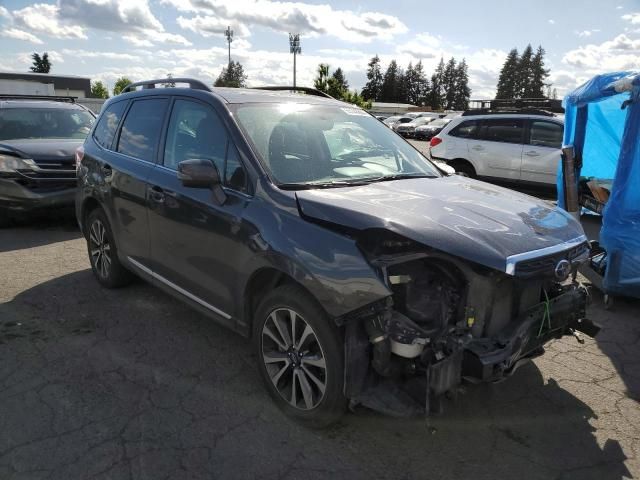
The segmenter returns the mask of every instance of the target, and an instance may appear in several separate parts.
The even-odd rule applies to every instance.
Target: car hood
[[[508,256],[554,246],[585,235],[581,225],[566,212],[550,204],[526,195],[454,174],[448,177],[398,180],[351,187],[297,191],[296,195],[300,211],[305,217],[361,230],[372,229],[386,229],[433,248],[502,271],[506,271]]]
[[[84,143],[84,139],[19,139],[15,140],[0,140],[0,154],[4,152],[10,152],[23,158],[29,158],[34,160],[37,164],[58,163],[73,163],[75,150]]]

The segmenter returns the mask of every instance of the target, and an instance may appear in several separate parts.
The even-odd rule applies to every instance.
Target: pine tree
[[[405,71],[400,68],[398,70],[398,77],[397,84],[398,86],[396,99],[395,101],[399,103],[407,103],[407,79]]]
[[[368,64],[367,77],[368,80],[361,93],[362,97],[374,101],[380,100],[383,81],[383,76],[381,72],[380,60],[377,54],[375,57],[371,58]]]
[[[517,75],[516,94],[514,98],[530,98],[529,95],[532,89],[533,63],[533,51],[531,45],[529,44],[522,53],[518,65]]]
[[[317,71],[317,76],[314,80],[314,86],[316,89],[326,93],[328,89],[329,69],[329,65],[327,64],[319,63]]]
[[[443,108],[445,100],[443,85],[443,80],[445,65],[442,57],[434,73],[431,78],[431,89],[428,98],[428,102],[433,110],[439,110]]]
[[[456,60],[452,57],[447,63],[442,78],[442,86],[444,93],[444,109],[452,109],[456,98]]]
[[[540,45],[532,59],[532,77],[529,86],[529,90],[524,93],[524,98],[543,98],[546,84],[545,82],[549,75],[549,70],[545,68],[544,59],[545,51]]]
[[[468,69],[465,58],[457,66],[455,74],[455,95],[453,103],[453,110],[467,110],[469,102],[471,91],[468,85]]]
[[[413,103],[416,105],[425,105],[428,103],[429,87],[429,82],[426,77],[423,66],[421,61],[419,61],[414,68],[415,98],[409,103]]]
[[[496,89],[496,99],[511,99],[516,98],[516,85],[518,82],[518,77],[519,59],[518,50],[515,48],[509,52],[501,70]]]
[[[348,91],[349,87],[348,83],[341,68],[337,68],[330,77],[327,82],[327,93],[333,97],[337,99],[343,98]]]
[[[384,75],[379,100],[386,102],[398,102],[400,91],[399,81],[401,80],[400,76],[401,72],[397,65],[396,61],[392,59]]]
[[[244,74],[244,70],[240,62],[231,61],[227,67],[223,67],[221,73],[214,83],[214,87],[223,87],[242,88],[246,87],[246,81],[248,77]]]

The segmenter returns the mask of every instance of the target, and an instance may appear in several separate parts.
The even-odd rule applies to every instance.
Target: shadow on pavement
[[[141,281],[121,290],[104,290],[98,286],[88,269],[51,280],[19,294],[0,309],[0,478],[194,478],[279,478],[422,479],[426,478],[475,479],[582,479],[617,480],[628,474],[618,440],[597,438],[590,422],[597,414],[552,379],[546,382],[535,364],[526,365],[509,380],[497,385],[468,386],[468,391],[431,422],[434,432],[422,418],[406,420],[384,417],[362,409],[345,416],[338,425],[323,431],[309,431],[288,420],[276,409],[260,383],[250,342],[228,331]]]
[[[46,216],[42,214],[29,216],[18,220],[13,220],[11,225],[6,228],[0,228],[0,253],[9,251],[25,249],[78,238],[81,236],[74,214],[67,212],[61,212],[55,211]]]

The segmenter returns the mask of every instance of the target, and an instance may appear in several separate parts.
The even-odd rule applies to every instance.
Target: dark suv
[[[59,207],[73,208],[76,180],[75,151],[83,143],[93,124],[94,116],[87,108],[77,104],[69,97],[8,96],[3,94],[0,98],[0,224],[7,223],[10,217],[20,216],[28,212]]]
[[[585,319],[586,292],[569,280],[589,248],[581,226],[565,212],[527,196],[461,176],[445,176],[409,144],[362,109],[319,95],[249,89],[210,89],[194,79],[170,79],[189,88],[155,88],[167,79],[136,84],[107,102],[84,148],[78,171],[77,216],[86,238],[92,267],[99,282],[106,287],[122,287],[135,273],[210,317],[252,339],[259,369],[271,396],[286,413],[309,425],[322,426],[336,419],[351,402],[399,416],[432,411],[444,393],[456,390],[463,377],[479,381],[497,381],[512,373],[521,363],[542,353],[545,342],[580,329],[594,335],[598,328]]]

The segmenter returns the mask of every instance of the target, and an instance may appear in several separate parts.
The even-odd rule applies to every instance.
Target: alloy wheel
[[[273,310],[264,323],[262,331],[262,355],[265,366],[272,383],[281,396],[293,407],[303,410],[310,410],[318,406],[324,397],[327,384],[327,369],[323,351],[315,332],[302,316],[293,310],[284,308]]]
[[[91,225],[89,235],[90,251],[91,259],[98,274],[103,278],[108,278],[112,262],[111,255],[111,248],[104,224],[97,218]]]

